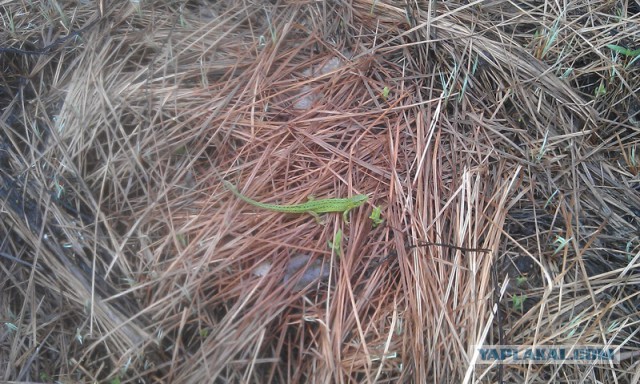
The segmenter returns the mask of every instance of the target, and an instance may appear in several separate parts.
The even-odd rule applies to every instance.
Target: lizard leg
[[[349,218],[348,213],[349,215],[349,209],[348,209],[344,211],[343,212],[343,219],[346,224],[350,223],[349,222]]]
[[[318,224],[324,225],[324,223],[321,218],[316,212],[311,211],[307,212],[312,215]]]

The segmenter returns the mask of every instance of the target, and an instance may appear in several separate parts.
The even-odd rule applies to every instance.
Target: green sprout
[[[594,92],[595,96],[602,96],[606,94],[607,92],[603,82],[601,81],[598,87]]]
[[[574,69],[572,67],[568,67],[560,77],[560,79],[566,79],[573,73]]]
[[[640,56],[640,49],[630,50],[632,49],[616,45],[610,44],[606,46],[613,51],[625,56],[634,58]]]
[[[627,259],[628,262],[631,262],[635,257],[632,253],[633,244],[633,240],[629,240],[626,245],[626,249]]]
[[[560,23],[560,18],[558,18],[555,22],[550,32],[550,36],[546,43],[540,58],[544,57],[548,52],[557,39],[560,29],[559,27]]]
[[[581,320],[581,316],[578,316],[571,320],[571,321],[568,326],[569,330],[570,329],[566,337],[570,338],[573,337],[576,332],[578,328],[577,325]]]
[[[535,160],[538,164],[541,161],[545,154],[547,150],[548,139],[549,131],[547,130],[544,137],[542,145],[539,151],[537,156],[536,156]]]
[[[373,227],[377,227],[379,225],[385,220],[381,218],[381,207],[377,206],[375,206],[370,216],[369,217],[373,222]]]
[[[188,27],[188,24],[183,12],[184,12],[184,5],[180,5],[179,10],[179,22],[181,27],[184,28]]]
[[[66,13],[65,13],[60,5],[57,1],[53,1],[48,4],[53,5],[53,6],[57,12],[60,17],[60,21],[63,26],[68,30],[70,30],[70,23]]]
[[[334,235],[333,241],[328,243],[329,248],[333,250],[338,256],[342,256],[342,243],[343,233],[341,229],[338,229],[338,230]]]
[[[54,178],[56,193],[56,197],[59,201],[63,195],[65,190],[63,185],[58,181],[57,176]]]
[[[373,15],[375,7],[376,7],[378,0],[374,0],[371,5],[370,11],[370,15]]]
[[[617,321],[613,321],[607,328],[607,333],[611,333],[615,332],[618,328],[620,323]]]
[[[636,153],[636,148],[635,146],[631,148],[630,161],[633,168],[638,167],[639,164],[638,163]]]
[[[512,298],[512,304],[515,311],[522,312],[523,310],[523,305],[527,298],[527,297],[526,293],[522,295],[514,295]]]
[[[14,332],[18,330],[18,328],[15,324],[7,322],[4,323],[4,324],[9,330]]]
[[[388,86],[385,86],[383,89],[381,94],[384,100],[387,100],[390,90]]]
[[[188,246],[188,240],[185,235],[186,234],[181,233],[177,233],[179,234],[176,234],[176,239],[179,243],[180,245],[184,247]]]
[[[275,44],[277,43],[277,33],[275,28],[273,24],[272,23],[270,16],[266,9],[265,8],[265,13],[267,21],[268,27],[269,32],[270,32],[272,43]]]
[[[524,285],[528,280],[528,277],[523,275],[519,275],[521,276],[516,277],[516,286],[520,287]]]
[[[1,19],[2,17],[3,24],[6,26],[8,23],[9,27],[8,29],[12,35],[15,34],[16,31],[14,18],[12,13],[8,12],[6,15],[7,17],[7,21],[5,22],[4,18],[1,13],[0,16]]]
[[[545,211],[546,210],[552,201],[555,196],[559,191],[557,188],[552,195],[548,198],[544,206]]]
[[[572,240],[572,238],[566,239],[558,235],[556,235],[556,238],[553,243],[556,244],[557,244],[557,246],[553,254],[554,255],[558,253],[567,246],[568,242]]]

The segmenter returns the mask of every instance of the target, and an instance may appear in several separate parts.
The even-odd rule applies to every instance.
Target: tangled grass
[[[0,261],[0,380],[76,382],[566,382],[634,382],[638,381],[640,252],[640,62],[638,50],[640,3],[632,1],[472,1],[405,2],[368,0],[309,2],[166,1],[91,3],[54,0],[47,2],[0,2],[0,166],[2,211]],[[546,364],[477,365],[476,345],[603,345],[619,347],[621,362],[608,365]],[[309,216],[262,211],[240,201],[221,185],[224,177],[257,201],[286,204],[302,202],[309,196],[334,197],[369,194],[371,203],[351,212],[348,224],[337,214],[324,215],[322,226]],[[376,227],[368,217],[377,205],[385,223]]]

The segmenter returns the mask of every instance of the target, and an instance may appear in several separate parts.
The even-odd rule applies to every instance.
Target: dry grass
[[[88,4],[56,0],[38,3],[0,1],[0,101],[2,204],[0,263],[0,380],[78,382],[519,382],[634,382],[638,381],[640,252],[640,60],[614,52],[610,45],[638,49],[640,3],[632,1],[524,2],[494,1],[395,2],[391,1],[315,2],[119,2]],[[474,365],[474,347],[479,344],[552,345],[621,345],[623,361],[613,365]],[[289,215],[260,210],[238,200],[219,183],[222,176],[259,201],[287,204],[305,201],[308,196],[339,197],[366,192],[371,203],[351,212],[349,224],[337,214],[325,214],[322,226],[307,215]],[[374,227],[368,217],[375,205],[383,208],[384,225]],[[340,253],[327,246],[339,229],[344,232]]]

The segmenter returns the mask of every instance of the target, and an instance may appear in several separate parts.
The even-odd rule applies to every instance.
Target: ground
[[[215,1],[79,2],[0,2],[0,204],[0,320],[0,380],[40,382],[497,382],[637,382],[640,229],[640,4],[636,1],[464,1],[396,2],[392,1],[260,2]],[[618,361],[609,364],[539,363],[480,364],[482,346],[579,346],[614,347]],[[347,214],[327,213],[318,220],[311,215],[274,212],[247,204],[223,186],[226,179],[255,201],[291,205],[317,199],[368,195],[368,202]]]

